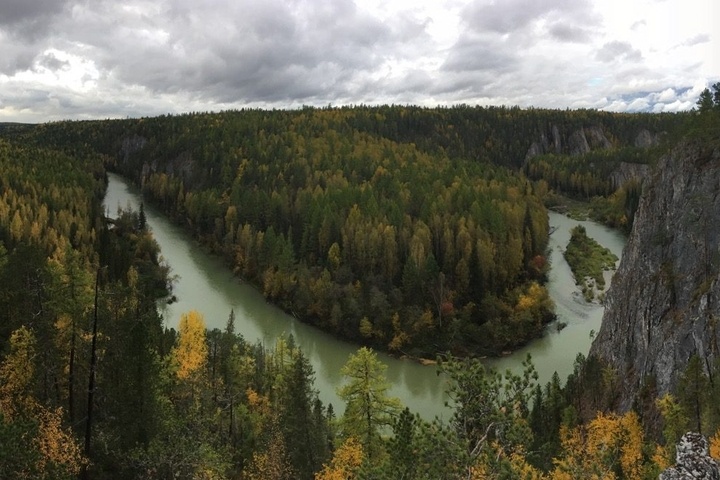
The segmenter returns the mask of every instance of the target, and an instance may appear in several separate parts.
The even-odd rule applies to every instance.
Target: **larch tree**
[[[182,314],[179,325],[179,336],[177,345],[173,351],[173,357],[177,367],[176,373],[179,380],[187,380],[199,374],[204,368],[207,361],[208,351],[206,341],[206,327],[202,314],[195,310],[192,310],[186,314]]]
[[[400,412],[401,404],[397,398],[388,396],[389,385],[384,374],[387,366],[380,362],[372,349],[364,347],[351,356],[341,371],[348,382],[338,390],[338,394],[346,403],[346,409],[342,421],[342,430],[345,438],[356,436],[361,443],[368,459],[371,459],[380,452],[380,430],[392,425],[394,417]]]
[[[364,459],[363,447],[358,440],[353,437],[349,437],[343,443],[335,452],[329,464],[325,464],[323,470],[319,472],[315,475],[315,480],[351,480],[355,479]]]

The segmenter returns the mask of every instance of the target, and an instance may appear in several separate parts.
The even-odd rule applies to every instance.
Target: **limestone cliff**
[[[720,147],[711,148],[697,141],[685,141],[660,160],[653,175],[645,185],[631,234],[608,295],[602,325],[590,353],[603,359],[616,369],[621,391],[618,407],[623,410],[628,409],[645,380],[652,376],[656,378],[659,395],[673,388],[691,355],[698,354],[707,368],[719,356],[720,332],[718,321],[720,313]]]

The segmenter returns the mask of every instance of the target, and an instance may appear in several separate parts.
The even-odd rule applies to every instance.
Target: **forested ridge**
[[[139,147],[153,139],[137,127],[153,119],[121,121],[66,123],[6,129],[9,140],[0,140],[0,316],[0,478],[235,478],[239,479],[530,478],[653,478],[673,460],[673,444],[688,427],[712,436],[711,454],[720,457],[718,384],[706,375],[699,359],[692,360],[683,374],[678,396],[654,400],[651,384],[634,411],[622,415],[611,412],[618,385],[615,373],[594,359],[578,358],[575,371],[563,385],[557,374],[547,386],[538,385],[531,361],[519,376],[486,371],[478,359],[439,355],[439,368],[448,378],[447,395],[453,410],[450,420],[423,421],[388,395],[382,365],[370,349],[361,348],[341,370],[347,382],[338,393],[346,404],[343,414],[318,401],[311,366],[291,338],[278,340],[272,348],[250,343],[235,333],[233,312],[229,312],[225,330],[206,331],[202,316],[194,310],[183,315],[177,330],[164,328],[155,303],[173,288],[142,211],[102,212],[105,164],[145,181],[169,175],[167,169],[193,168],[190,145],[169,153],[166,166]],[[514,214],[524,227],[542,214],[542,182],[532,183],[508,167],[446,156],[386,139],[392,170],[391,180],[412,193],[424,173],[410,167],[422,164],[441,192],[499,195],[490,205]],[[214,183],[194,171],[179,180],[184,202],[168,202],[168,209],[220,252],[226,250],[226,219],[233,190],[210,188]],[[326,196],[333,179],[348,189],[335,191],[335,210],[366,211],[353,201],[376,186],[349,188],[353,169],[328,176],[319,168],[318,186]],[[290,229],[276,231],[274,258],[298,254]],[[333,280],[344,263],[362,260],[330,255],[334,241],[318,260]],[[514,289],[542,292],[540,278],[522,265]],[[290,171],[268,163],[257,167],[259,179],[277,179],[280,193]],[[188,196],[203,198],[222,215],[191,217]],[[422,189],[408,207],[423,211],[423,203],[438,201]],[[498,214],[507,236],[515,224]],[[445,257],[435,258],[439,279]],[[401,168],[407,154],[417,163]],[[199,115],[182,120],[211,119],[214,115]],[[267,223],[262,237],[266,239],[274,224]],[[454,288],[455,277],[440,285]]]
[[[636,158],[647,161],[647,149],[631,147],[641,131],[658,135],[675,130],[685,119],[677,115],[627,115],[585,111],[568,112],[510,108],[435,108],[387,106],[269,111],[255,110],[111,121],[58,123],[39,126],[29,136],[32,141],[73,151],[103,152],[106,165],[141,183],[145,195],[227,261],[238,274],[258,285],[266,297],[301,319],[353,341],[396,352],[429,357],[448,349],[458,354],[500,354],[539,336],[545,324],[553,318],[553,307],[544,287],[548,227],[545,205],[550,187],[563,193],[590,196],[613,194],[606,175],[613,165]],[[589,134],[600,130],[604,148],[579,156],[569,156],[574,140],[586,128]],[[611,201],[630,187],[609,198],[614,219],[627,225],[627,207],[634,197]],[[530,146],[549,137],[558,159],[529,156]]]

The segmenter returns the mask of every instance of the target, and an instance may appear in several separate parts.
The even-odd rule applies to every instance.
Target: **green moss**
[[[588,236],[586,230],[581,224],[572,229],[569,243],[564,255],[574,275],[577,285],[581,287],[584,297],[590,302],[595,296],[595,291],[603,291],[605,286],[604,270],[614,270],[618,257],[608,249],[604,247]]]

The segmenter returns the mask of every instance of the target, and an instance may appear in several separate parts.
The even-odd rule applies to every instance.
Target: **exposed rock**
[[[656,378],[658,394],[662,395],[675,386],[692,355],[699,355],[705,367],[712,364],[719,355],[720,331],[717,320],[720,314],[720,148],[711,149],[696,142],[685,142],[661,159],[652,178],[646,182],[629,239],[624,251],[621,263],[606,298],[606,308],[601,327],[589,354],[597,356],[616,369],[620,385],[619,409],[628,410],[645,380],[652,376]]]
[[[546,133],[541,133],[540,140],[532,143],[526,154],[525,160],[528,160],[536,156],[542,155],[551,152],[551,144]],[[554,148],[552,150],[554,153]],[[559,137],[559,131],[558,134]]]
[[[552,128],[552,134],[553,144],[555,151],[554,153],[559,154],[563,153],[562,152],[562,140],[559,129],[557,125],[553,125]]]
[[[544,153],[544,149],[542,148],[541,144],[537,142],[533,142],[527,152],[526,155],[525,159],[526,161],[532,158],[543,154]]]
[[[645,179],[650,176],[651,170],[650,166],[646,164],[631,163],[625,162],[621,162],[617,168],[612,173],[610,177],[611,184],[613,189],[616,189],[628,182],[634,180],[643,183]]]
[[[141,150],[147,143],[147,139],[138,135],[132,135],[134,136],[123,138],[121,145],[120,154],[121,162],[127,163],[131,155]]]
[[[660,143],[660,136],[657,134],[652,134],[647,130],[643,128],[638,134],[634,142],[634,146],[642,148],[648,148],[656,146]]]
[[[688,432],[681,439],[676,448],[676,465],[669,468],[660,474],[659,480],[691,480],[695,479],[716,480],[720,480],[720,467],[714,459],[710,457],[707,439],[698,433]]]
[[[600,149],[607,149],[612,148],[612,142],[606,137],[601,127],[596,126],[591,127],[586,127],[584,130],[585,136],[589,144],[591,149],[595,150]]]
[[[567,132],[562,132],[556,124],[550,127],[549,135],[545,132],[541,133],[539,141],[532,142],[527,152],[525,159],[528,160],[536,156],[550,153],[557,154],[565,154],[578,155],[587,153],[592,150],[612,148],[612,143],[605,135],[601,127],[597,126],[586,127],[576,130],[567,137]]]
[[[572,155],[581,155],[590,152],[590,147],[585,136],[583,129],[579,129],[572,133],[568,139],[568,143],[569,153]]]
[[[162,169],[157,160],[144,163],[142,167],[141,180],[141,184],[144,184],[150,174],[161,171],[170,177],[174,177],[181,178],[187,185],[199,179],[193,177],[193,172],[194,164],[192,156],[189,152],[183,152],[172,160],[166,163]]]

